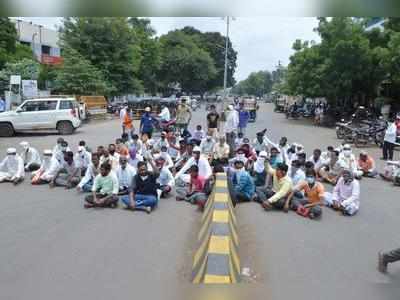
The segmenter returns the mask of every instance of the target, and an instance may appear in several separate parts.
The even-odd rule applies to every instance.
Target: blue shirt
[[[275,169],[276,168],[278,164],[283,162],[282,158],[279,155],[275,157],[271,157],[270,162],[271,167]]]
[[[247,125],[250,115],[248,111],[244,110],[238,110],[239,120],[239,128],[245,128]]]
[[[240,171],[236,173],[235,173],[233,177],[234,189],[237,192],[243,193],[245,195],[250,199],[254,194],[255,192],[255,185],[253,179],[247,171]]]
[[[153,118],[150,114],[150,113],[147,112],[142,115],[140,125],[143,133],[144,132],[151,132],[153,129],[153,123],[154,119]]]
[[[6,108],[6,105],[4,100],[0,98],[0,112],[4,112]]]

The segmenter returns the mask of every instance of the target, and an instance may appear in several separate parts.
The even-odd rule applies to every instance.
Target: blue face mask
[[[307,177],[306,178],[307,183],[311,185],[315,183],[315,177],[311,176]]]

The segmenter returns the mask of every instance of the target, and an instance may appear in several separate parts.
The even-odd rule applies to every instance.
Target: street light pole
[[[224,92],[224,99],[226,98],[227,94],[227,80],[228,58],[229,36],[229,32],[230,18],[228,15],[226,18],[227,23],[226,30],[226,36],[225,53],[225,57],[224,76],[224,80],[223,84]]]

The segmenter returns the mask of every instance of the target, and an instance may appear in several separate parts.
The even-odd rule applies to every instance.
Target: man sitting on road
[[[326,205],[331,207],[336,210],[341,211],[345,215],[351,216],[357,213],[359,209],[360,203],[359,199],[360,193],[360,188],[358,180],[354,179],[354,177],[351,170],[344,170],[333,191],[332,196],[325,197],[325,201]]]
[[[258,189],[256,194],[253,198],[254,201],[261,203],[262,207],[266,210],[271,210],[272,208],[279,209],[283,209],[286,203],[286,199],[292,191],[292,183],[291,179],[287,175],[288,170],[288,166],[283,163],[279,163],[275,169],[272,168],[268,160],[267,160],[265,165],[267,173],[272,176],[273,182],[272,189],[268,188],[262,189]]]
[[[264,134],[265,136],[266,128],[265,130],[257,133],[256,135],[256,139],[254,139],[253,144],[253,146],[252,144],[254,150],[257,154],[257,155],[262,151],[268,152],[269,151],[268,147],[268,143],[267,140],[264,139]]]
[[[330,152],[330,157],[328,161],[324,163],[319,172],[321,179],[331,184],[335,185],[341,174],[344,168],[344,163],[340,160],[339,159],[339,152],[338,150],[334,150]]]
[[[213,159],[212,164],[214,167],[218,165],[226,166],[228,163],[229,156],[230,150],[229,146],[226,142],[226,140],[224,136],[220,136],[222,137],[219,137],[219,142],[214,145],[213,154]]]
[[[102,208],[109,207],[113,208],[117,207],[118,201],[118,191],[119,187],[117,178],[113,172],[111,172],[111,166],[108,162],[104,162],[100,167],[100,173],[95,178],[92,189],[92,195],[88,195],[84,198],[86,202],[84,206],[85,208],[102,207]]]
[[[118,194],[121,195],[127,195],[131,189],[131,185],[133,180],[133,178],[136,174],[136,169],[129,164],[128,163],[128,158],[125,156],[120,156],[119,161],[119,165],[117,168],[116,173],[119,185],[119,190]]]
[[[79,181],[80,183],[81,173],[80,168],[77,167],[74,159],[74,155],[72,151],[67,151],[64,155],[64,162],[60,166],[54,177],[50,183],[50,187],[59,186],[65,187],[66,189],[70,189],[78,185]]]
[[[197,146],[193,148],[193,155],[185,164],[175,176],[175,180],[179,179],[180,180],[184,182],[189,183],[189,176],[185,176],[185,173],[189,170],[192,165],[194,165],[198,166],[199,170],[199,174],[200,176],[205,178],[206,180],[209,179],[212,174],[212,169],[209,163],[207,158],[201,156],[201,151],[200,147]]]
[[[23,149],[23,150],[20,156],[21,156],[24,162],[24,165],[25,171],[35,171],[39,169],[41,165],[41,159],[38,150],[33,147],[30,146],[28,142],[24,141],[20,143],[20,144]]]
[[[293,190],[287,198],[284,208],[284,211],[287,212],[289,207],[293,210],[303,215],[313,219],[321,217],[322,213],[322,207],[324,204],[325,191],[324,187],[321,183],[316,181],[316,173],[313,169],[306,172],[306,179],[298,183],[293,189]],[[304,193],[304,197],[296,197],[296,193]]]
[[[215,141],[212,136],[212,132],[208,132],[205,138],[201,141],[200,148],[202,153],[208,157],[210,161],[211,161],[213,154],[213,149],[216,142]]]
[[[39,169],[31,173],[31,184],[35,185],[38,184],[42,184],[49,183],[50,180],[46,180],[43,178],[45,178],[44,174],[50,170],[52,163],[53,159],[52,158],[52,150],[48,149],[47,149],[43,151],[43,158],[41,161],[41,165]]]
[[[97,153],[92,153],[91,156],[91,162],[86,171],[84,176],[81,180],[77,186],[77,191],[88,193],[92,191],[92,189],[94,182],[95,177],[99,174],[100,159]]]
[[[323,160],[321,156],[321,152],[322,153],[320,149],[315,149],[312,156],[308,158],[308,161],[312,162],[314,165],[314,170],[318,173],[320,168],[321,168],[323,164]]]
[[[362,172],[362,176],[367,177],[375,178],[378,174],[376,168],[374,159],[365,151],[362,151],[359,156],[358,165],[358,172]]]
[[[232,199],[234,205],[241,202],[250,202],[255,192],[255,185],[253,179],[250,175],[245,169],[245,165],[241,159],[236,159],[233,164],[234,168],[230,173],[228,178],[229,182],[229,186],[230,192]]]
[[[206,180],[204,177],[199,175],[199,169],[197,165],[192,165],[189,170],[190,178],[190,182],[188,187],[178,187],[176,190],[176,201],[180,201],[184,200],[193,204],[206,203],[207,197],[204,191]]]
[[[81,141],[78,147],[78,150],[75,155],[75,160],[77,167],[79,167],[81,169],[82,175],[84,175],[91,162],[91,153],[88,151],[86,149],[83,141]]]
[[[167,196],[172,190],[172,189],[175,185],[175,181],[173,176],[171,172],[167,166],[165,165],[166,161],[164,157],[161,155],[157,155],[159,156],[155,156],[155,162],[159,172],[159,176],[157,180],[158,188],[161,192],[160,198],[161,197],[162,198],[167,197]]]
[[[121,201],[125,204],[127,209],[134,210],[141,210],[151,214],[152,209],[156,206],[158,201],[157,184],[157,180],[159,176],[158,168],[154,164],[149,154],[145,157],[146,161],[138,163],[138,172],[134,177],[132,183],[132,187],[129,195],[125,195],[121,197]],[[149,162],[154,172],[149,172],[147,168],[147,161]]]
[[[306,177],[304,172],[301,168],[301,164],[299,160],[294,160],[291,162],[291,166],[289,172],[289,177],[291,178],[293,186],[297,186],[300,182],[305,180]],[[297,193],[296,196],[298,195]]]
[[[11,182],[16,185],[23,181],[25,176],[24,165],[23,159],[17,154],[15,148],[7,148],[7,155],[0,164],[0,182]]]
[[[253,165],[251,175],[253,176],[255,185],[257,187],[261,187],[265,186],[266,182],[266,176],[267,174],[265,168],[265,162],[267,158],[268,160],[268,153],[264,151],[263,151],[259,153],[259,155]]]
[[[343,167],[346,169],[351,170],[355,178],[360,179],[364,173],[360,170],[358,170],[358,164],[357,160],[355,156],[352,152],[351,146],[348,144],[343,144],[343,149],[339,156],[339,158],[343,163]]]

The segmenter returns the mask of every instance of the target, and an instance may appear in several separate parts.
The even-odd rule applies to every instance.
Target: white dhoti
[[[12,176],[12,174],[7,172],[0,172],[0,182],[9,181],[11,180]]]
[[[354,202],[342,201],[342,202],[335,200],[338,202],[339,202],[341,207],[343,207],[346,214],[350,215],[354,215],[359,209],[358,204]],[[333,205],[334,200],[333,198],[333,194],[329,192],[325,192],[324,197],[324,205],[330,207],[334,206]]]

